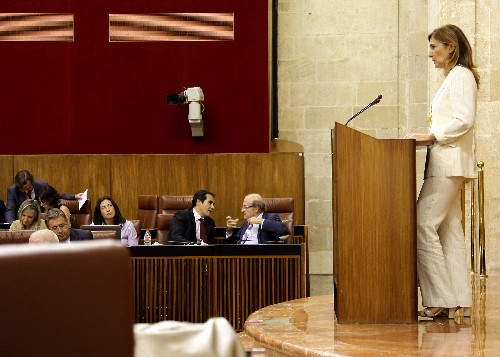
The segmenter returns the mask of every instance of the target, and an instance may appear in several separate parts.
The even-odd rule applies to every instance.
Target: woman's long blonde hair
[[[446,45],[455,45],[455,50],[450,54],[450,59],[444,69],[445,76],[447,76],[452,69],[457,65],[460,65],[469,69],[473,74],[478,88],[479,88],[480,76],[473,61],[472,54],[472,49],[466,36],[460,28],[451,24],[447,24],[432,31],[428,36],[428,41],[432,38]]]
[[[36,230],[40,229],[40,221],[41,211],[40,206],[36,200],[30,199],[26,199],[21,205],[18,211],[18,218],[21,223],[21,218],[24,211],[28,210],[32,210],[35,212],[36,216],[31,226],[31,229]]]

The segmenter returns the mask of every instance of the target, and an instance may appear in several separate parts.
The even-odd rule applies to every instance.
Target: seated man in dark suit
[[[204,190],[199,190],[195,192],[192,201],[192,208],[177,211],[173,217],[170,227],[168,241],[179,243],[202,243],[214,244],[214,233],[215,223],[213,219],[209,217],[215,205],[215,195],[211,192]]]
[[[15,183],[7,189],[7,202],[5,216],[5,222],[12,223],[16,218],[18,210],[22,203],[27,199],[38,199],[39,193],[42,188],[48,185],[47,181],[35,180],[32,174],[26,170],[22,170],[16,174],[14,181]],[[83,194],[81,193],[76,195],[68,194],[61,194],[59,198],[72,200],[81,198]]]
[[[45,217],[45,221],[47,228],[56,234],[58,238],[60,243],[68,243],[76,241],[87,240],[92,240],[93,238],[91,231],[79,229],[75,229],[71,228],[66,215],[63,211],[57,208],[50,208]]]
[[[245,196],[241,210],[245,221],[242,226],[236,234],[233,234],[233,228],[235,228],[239,220],[231,217],[226,217],[226,243],[235,244],[259,244],[280,242],[280,236],[286,235],[286,228],[278,215],[266,212],[266,206],[262,197],[259,194],[253,193]]]

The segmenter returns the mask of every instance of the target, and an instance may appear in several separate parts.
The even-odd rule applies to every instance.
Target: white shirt
[[[259,244],[258,239],[258,234],[260,225],[258,224],[252,224],[254,225],[249,225],[247,229],[244,233],[241,240],[241,244]],[[262,218],[262,213],[257,216],[257,218]]]

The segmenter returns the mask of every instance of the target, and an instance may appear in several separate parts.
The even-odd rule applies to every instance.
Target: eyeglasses
[[[65,228],[67,224],[65,223],[63,224],[61,224],[50,227],[50,230],[55,231],[59,230],[57,229],[61,229],[61,230]]]
[[[252,207],[255,207],[252,205],[244,205],[243,204],[242,209],[246,210]]]

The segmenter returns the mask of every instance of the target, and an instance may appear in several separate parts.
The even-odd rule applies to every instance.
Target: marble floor
[[[270,357],[289,356],[450,356],[458,357],[467,356],[500,356],[500,271],[488,271],[488,278],[481,278],[477,275],[471,275],[473,302],[471,317],[465,317],[459,312],[454,319],[438,318],[413,324],[362,325],[358,324],[348,325],[337,325],[333,309],[333,296],[329,295],[300,299],[269,306],[250,315],[245,324],[245,331],[239,335],[245,349],[254,349],[252,356],[266,356]]]

